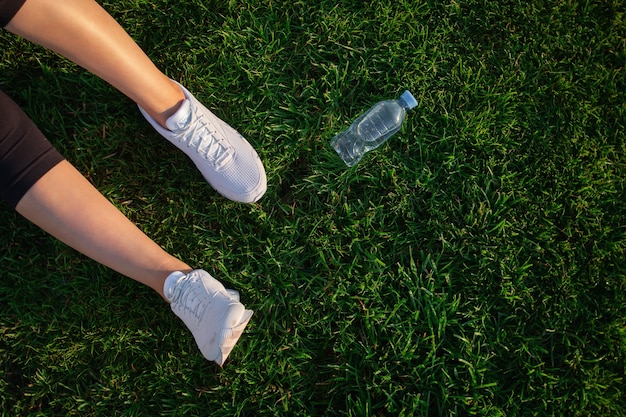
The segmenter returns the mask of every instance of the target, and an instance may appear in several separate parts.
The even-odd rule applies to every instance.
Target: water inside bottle
[[[377,148],[400,129],[403,119],[403,109],[394,102],[388,101],[379,103],[372,108],[367,117],[357,123],[356,128],[356,134],[364,141],[365,151],[368,151]]]
[[[331,142],[331,145],[348,166],[353,166],[362,158],[363,154],[362,145],[352,129],[349,129],[336,135]]]

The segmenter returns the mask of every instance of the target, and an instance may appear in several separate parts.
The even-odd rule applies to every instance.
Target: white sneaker
[[[253,314],[253,310],[246,310],[243,304],[239,302],[239,295],[236,291],[228,290],[218,281],[202,270],[195,270],[187,274],[180,272],[174,272],[165,280],[164,291],[165,297],[170,301],[172,311],[184,322],[191,332],[201,352],[206,359],[213,361],[222,366],[238,340]]]
[[[182,85],[178,84],[186,97],[179,109],[166,122],[168,129],[165,129],[153,119],[139,106],[140,111],[153,127],[162,135],[190,157],[210,185],[223,196],[234,201],[249,203],[258,201],[266,191],[267,183],[264,167],[257,153],[241,134],[216,116],[203,105],[186,89]]]

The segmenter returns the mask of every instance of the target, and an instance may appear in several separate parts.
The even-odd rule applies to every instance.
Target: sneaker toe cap
[[[207,178],[213,187],[223,196],[234,201],[245,203],[252,203],[258,201],[265,193],[267,189],[267,181],[264,168],[260,159],[253,149],[246,155],[242,152],[239,153],[232,164],[226,169],[216,173],[215,178]]]

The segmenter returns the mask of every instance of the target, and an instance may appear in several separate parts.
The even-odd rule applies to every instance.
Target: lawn
[[[58,56],[2,31],[0,35],[0,86],[19,103],[56,146],[110,200],[163,248],[237,289],[255,315],[223,369],[203,359],[186,328],[156,293],[91,261],[46,235],[2,204],[0,230],[0,402],[3,416],[322,416],[625,416],[626,404],[626,5],[623,0],[575,1],[269,0],[119,0],[102,2],[164,72],[181,83],[249,139],[265,163],[269,189],[259,204],[245,205],[223,199],[205,183],[191,162],[152,130],[130,100],[98,78]],[[396,97],[407,88],[420,100],[399,133],[352,168],[346,167],[329,145],[331,138],[377,101]]]

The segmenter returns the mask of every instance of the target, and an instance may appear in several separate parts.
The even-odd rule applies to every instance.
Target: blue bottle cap
[[[417,101],[411,93],[407,90],[400,96],[400,100],[401,100],[406,103],[407,106],[409,110],[412,109],[418,105]]]

